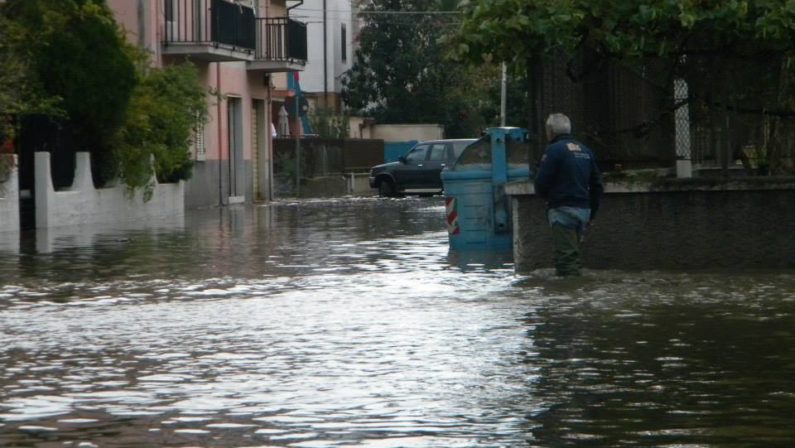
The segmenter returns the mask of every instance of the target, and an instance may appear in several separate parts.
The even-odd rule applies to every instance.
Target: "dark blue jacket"
[[[567,206],[591,209],[591,220],[595,217],[598,210],[600,197],[603,191],[601,176],[596,163],[595,156],[589,148],[577,141],[570,135],[560,135],[555,138],[546,149],[535,178],[534,183],[536,193],[547,200],[549,208]]]

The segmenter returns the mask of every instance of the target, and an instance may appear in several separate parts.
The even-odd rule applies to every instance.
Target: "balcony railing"
[[[257,19],[257,31],[256,36],[257,44],[254,68],[259,63],[262,68],[266,69],[264,64],[269,64],[277,72],[281,66],[286,70],[293,70],[304,65],[307,59],[307,35],[306,24],[287,18],[263,18]]]
[[[256,31],[256,19],[252,8],[222,0],[165,0],[165,18],[164,47],[167,54],[189,54],[200,58],[214,60],[252,60],[257,46]]]
[[[271,72],[302,70],[307,61],[307,33],[306,24],[285,17],[273,18],[256,18],[252,8],[223,0],[165,0],[165,26],[163,44],[163,53],[174,55],[188,55],[194,58],[209,61],[249,61],[249,70],[257,70]]]

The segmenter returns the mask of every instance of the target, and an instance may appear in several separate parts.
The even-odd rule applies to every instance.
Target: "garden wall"
[[[173,184],[156,184],[150,201],[144,201],[142,192],[138,191],[130,195],[126,186],[121,184],[107,188],[95,189],[92,178],[89,152],[78,152],[76,156],[76,166],[74,182],[71,187],[64,190],[55,191],[51,177],[50,154],[46,152],[35,152],[35,183],[36,227],[41,228],[90,224],[125,224],[133,222],[156,222],[184,217],[184,182]]]
[[[583,264],[586,269],[654,270],[774,269],[795,269],[795,233],[792,226],[795,221],[795,179],[749,178],[741,180],[722,180],[702,179],[670,180],[653,185],[607,185],[601,208],[583,246]],[[512,198],[514,262],[517,273],[553,267],[550,229],[547,225],[544,200],[533,194],[532,184],[511,184],[506,189]]]

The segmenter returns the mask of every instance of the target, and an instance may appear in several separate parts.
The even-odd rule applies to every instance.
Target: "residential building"
[[[354,38],[356,34],[354,17],[356,10],[353,0],[316,0],[309,2],[301,2],[292,7],[290,15],[307,24],[308,57],[305,69],[300,75],[300,87],[307,99],[311,108],[325,108],[337,111],[341,110],[342,75],[352,67],[354,56]]]
[[[189,61],[196,66],[204,83],[208,86],[209,121],[197,124],[192,150],[195,161],[193,176],[186,184],[185,205],[189,208],[268,200],[272,198],[272,128],[278,118],[274,113],[291,93],[287,85],[287,73],[303,70],[306,60],[306,26],[289,17],[286,0],[107,0],[117,20],[127,31],[129,41],[151,52],[153,66],[165,66]]]

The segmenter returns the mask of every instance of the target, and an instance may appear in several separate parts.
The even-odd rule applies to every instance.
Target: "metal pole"
[[[725,146],[723,160],[721,161],[721,165],[723,177],[728,178],[729,176],[729,165],[732,157],[730,132],[731,134],[730,121],[730,113],[728,109],[724,110],[725,122],[725,133],[724,131],[725,139]]]
[[[328,101],[328,95],[329,91],[328,82],[328,59],[327,26],[328,22],[327,9],[327,1],[323,0],[322,6],[323,10],[323,75],[324,79],[323,83],[324,87],[324,102],[323,107],[327,109],[329,108]]]
[[[501,68],[502,75],[501,78],[501,98],[500,121],[500,126],[505,128],[506,124],[507,95],[507,66],[505,62],[503,62]]]
[[[301,155],[300,140],[299,138],[300,130],[299,101],[299,96],[296,94],[294,97],[294,108],[296,124],[295,141],[295,153],[296,157],[295,168],[295,191],[296,197],[300,196],[300,186],[301,168],[300,170]]]

